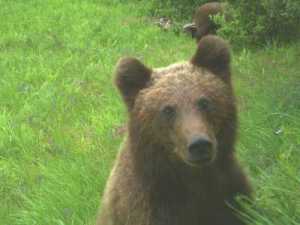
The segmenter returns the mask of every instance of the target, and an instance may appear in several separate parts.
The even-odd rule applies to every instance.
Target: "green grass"
[[[151,66],[164,66],[177,61],[188,59],[194,51],[196,45],[189,38],[162,31],[145,18],[147,7],[143,4],[131,4],[105,0],[73,1],[52,0],[46,1],[16,1],[0,0],[0,59],[0,225],[69,225],[93,224],[104,185],[115,155],[122,138],[115,134],[115,129],[126,121],[125,109],[112,83],[113,66],[121,56],[130,55],[138,57]],[[240,108],[240,136],[238,146],[239,158],[250,174],[256,193],[255,210],[249,209],[256,222],[250,223],[258,225],[300,224],[300,117],[300,44],[283,47],[272,46],[258,52],[244,51],[234,54],[234,80]]]

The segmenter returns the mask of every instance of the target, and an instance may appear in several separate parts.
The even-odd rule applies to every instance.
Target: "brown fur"
[[[151,70],[135,59],[129,58],[121,59],[117,66],[116,83],[129,110],[128,135],[117,158],[106,187],[103,198],[97,225],[239,225],[244,224],[227,204],[234,204],[234,197],[239,194],[250,195],[250,186],[234,155],[234,146],[237,123],[236,110],[230,75],[230,54],[226,43],[221,39],[214,36],[207,36],[200,41],[197,51],[189,62],[174,64],[169,67]],[[187,148],[193,137],[199,135],[203,135],[210,140],[213,146],[210,150],[210,160],[204,163],[195,163],[188,158]],[[198,99],[209,98],[210,107],[204,104],[197,105]],[[170,109],[175,108],[176,112]]]
[[[193,38],[194,38],[198,41],[204,36],[210,34],[215,34],[217,29],[216,25],[210,17],[224,12],[226,8],[226,3],[214,2],[210,2],[200,6],[196,11],[193,18],[193,22],[190,24],[186,24],[184,27],[184,31],[191,34]]]

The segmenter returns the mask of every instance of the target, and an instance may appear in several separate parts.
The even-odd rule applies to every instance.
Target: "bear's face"
[[[214,161],[217,155],[218,134],[234,110],[233,97],[231,90],[229,65],[229,54],[228,49],[223,40],[213,36],[209,36],[200,41],[198,50],[190,62],[179,64],[175,64],[165,68],[150,70],[138,61],[134,59],[123,59],[119,64],[117,72],[117,84],[128,107],[131,118],[138,127],[142,135],[146,135],[162,145],[171,154],[191,165],[198,166],[206,165]]]
[[[217,135],[224,122],[234,109],[232,104],[233,98],[230,89],[227,84],[219,77],[207,70],[194,65],[190,63],[172,65],[170,68],[155,70],[151,73],[152,78],[147,87],[140,91],[136,98],[134,107],[132,111],[136,119],[151,135],[154,139],[167,146],[181,159],[187,163],[194,165],[199,165],[206,164],[213,161],[216,157],[217,152]]]

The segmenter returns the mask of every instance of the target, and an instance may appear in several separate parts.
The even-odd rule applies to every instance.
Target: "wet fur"
[[[131,58],[122,59],[118,64],[116,75],[116,83],[127,106],[129,114],[128,135],[117,158],[104,192],[97,225],[239,225],[244,224],[227,204],[234,204],[234,197],[240,194],[250,196],[251,188],[234,155],[234,148],[237,126],[237,115],[231,81],[229,48],[223,40],[214,36],[208,36],[199,42],[198,50],[189,62],[175,64],[165,68],[151,70],[135,59]],[[190,166],[171,153],[175,144],[168,140],[165,125],[159,123],[154,111],[165,101],[171,101],[170,96],[184,107],[184,96],[191,96],[199,88],[215,97],[222,106],[225,117],[219,113],[215,115],[218,126],[218,132],[216,137],[218,142],[218,155],[216,160],[210,165],[201,168]],[[174,92],[179,92],[176,96]],[[161,96],[162,92],[166,96]]]

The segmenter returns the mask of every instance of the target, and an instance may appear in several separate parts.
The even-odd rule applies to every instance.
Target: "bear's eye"
[[[168,105],[166,106],[164,106],[161,111],[162,115],[168,119],[170,119],[174,118],[176,114],[176,110],[175,107]]]
[[[210,101],[208,100],[210,99],[204,98],[200,98],[197,102],[197,107],[199,111],[207,111],[211,110],[212,106]]]

